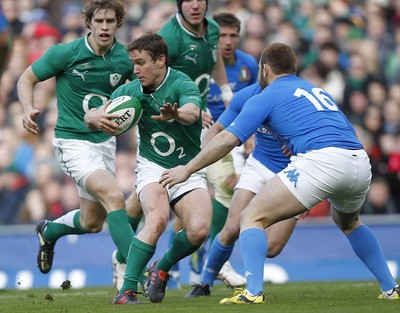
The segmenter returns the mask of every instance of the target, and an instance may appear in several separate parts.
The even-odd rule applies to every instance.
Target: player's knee
[[[104,190],[100,191],[97,196],[100,200],[100,201],[108,211],[118,210],[121,209],[125,209],[126,203],[125,204],[125,199],[123,193],[117,188],[112,188],[114,189]]]
[[[221,240],[221,242],[230,241],[234,241],[239,237],[240,229],[239,221],[238,221],[235,223],[230,222],[226,223],[219,236],[219,237]]]
[[[204,225],[200,227],[194,227],[186,229],[186,231],[188,238],[191,243],[195,245],[199,245],[203,243],[207,238],[209,234],[210,227],[206,225]]]
[[[361,223],[359,220],[358,213],[356,212],[352,214],[348,214],[346,215],[337,211],[333,210],[332,211],[331,215],[335,223],[344,233],[348,233],[358,227]]]
[[[267,257],[269,258],[273,258],[279,255],[281,252],[283,248],[283,245],[278,241],[280,240],[276,241],[272,240],[274,241],[268,241],[268,248]]]
[[[101,219],[95,220],[97,219],[90,219],[92,220],[85,221],[81,221],[81,227],[87,231],[91,233],[96,233],[100,232],[103,228],[104,220],[99,220]]]
[[[155,212],[152,213],[147,215],[146,218],[146,222],[145,224],[146,228],[150,228],[152,232],[156,234],[161,235],[166,228],[168,224],[169,219],[168,216],[161,214],[155,214]]]

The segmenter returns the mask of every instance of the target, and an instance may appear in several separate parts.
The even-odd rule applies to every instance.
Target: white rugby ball
[[[141,102],[136,98],[124,95],[126,96],[121,96],[114,99],[111,102],[105,110],[105,113],[111,114],[118,114],[120,118],[115,118],[111,120],[121,127],[120,131],[116,134],[117,136],[121,135],[125,133],[138,124],[141,118],[143,112],[143,108]]]

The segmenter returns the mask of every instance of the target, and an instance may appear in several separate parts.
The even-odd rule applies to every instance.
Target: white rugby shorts
[[[155,163],[150,161],[143,157],[138,155],[137,158],[137,166],[135,171],[137,176],[136,185],[136,193],[138,197],[142,189],[147,185],[151,183],[158,183],[162,173],[167,169],[160,166]],[[191,175],[186,181],[185,181],[176,185],[171,188],[165,188],[167,192],[170,203],[176,198],[192,190],[197,189],[204,189],[208,191],[206,177],[206,170],[201,170]]]
[[[256,194],[257,194],[272,177],[276,174],[273,172],[253,157],[253,154],[251,154],[246,161],[245,165],[241,174],[238,182],[235,187],[235,189],[241,188],[242,189],[248,190]]]
[[[293,195],[308,209],[322,201],[328,199],[331,204],[339,211],[345,213],[352,213],[358,210],[364,201],[370,185],[371,177],[371,167],[369,158],[367,154],[364,150],[349,150],[331,147],[312,151],[292,157],[288,166],[277,174]]]
[[[113,137],[108,140],[98,143],[94,143],[84,140],[69,139],[53,138],[52,142],[56,157],[62,170],[75,181],[78,191],[80,197],[96,202],[98,202],[98,200],[87,192],[85,185],[87,177],[96,170],[105,170],[115,175],[116,138]]]

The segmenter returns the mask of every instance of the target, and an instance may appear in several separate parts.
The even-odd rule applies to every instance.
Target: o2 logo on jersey
[[[152,134],[151,138],[151,142],[150,142],[155,152],[160,155],[164,157],[166,157],[170,155],[175,151],[179,152],[178,153],[178,159],[180,159],[186,156],[185,152],[183,147],[176,147],[176,143],[174,139],[169,135],[163,132],[157,132]],[[157,141],[158,139],[168,143],[168,150],[164,151],[161,151],[157,146]]]
[[[324,90],[320,88],[315,87],[311,89],[313,94],[311,94],[306,90],[299,88],[297,88],[293,95],[297,97],[305,96],[316,108],[319,111],[325,111],[324,107],[329,110],[334,111],[338,111],[338,108],[334,101],[328,96]]]

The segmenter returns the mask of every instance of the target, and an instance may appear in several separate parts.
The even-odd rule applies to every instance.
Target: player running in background
[[[111,98],[126,95],[138,98],[143,106],[143,115],[138,125],[139,133],[139,151],[136,170],[137,178],[135,189],[145,216],[144,226],[132,241],[126,266],[126,272],[123,284],[113,302],[115,304],[135,304],[140,303],[137,298],[139,277],[155,252],[158,239],[167,227],[171,212],[171,208],[183,223],[183,229],[177,233],[171,246],[160,260],[153,263],[149,268],[148,287],[147,293],[151,302],[160,302],[164,299],[170,268],[180,260],[194,252],[207,238],[211,222],[212,208],[204,170],[194,173],[186,182],[168,190],[158,183],[162,173],[169,168],[189,162],[200,150],[200,136],[202,128],[201,113],[201,99],[198,87],[186,74],[168,67],[168,46],[161,36],[157,34],[142,35],[128,46],[135,73],[138,79],[119,88],[112,94]],[[90,120],[92,115],[99,112],[89,112],[85,120]]]
[[[221,52],[230,87],[235,93],[244,88],[256,82],[257,78],[258,65],[254,57],[238,49],[240,41],[240,31],[241,27],[240,20],[231,13],[221,13],[213,16],[213,18],[220,27],[220,31],[219,48]],[[234,148],[232,152],[217,162],[207,168],[207,178],[209,183],[214,187],[213,208],[213,218],[209,238],[211,244],[224,225],[228,215],[228,209],[238,177],[245,163],[245,155],[244,146]],[[212,78],[207,98],[207,109],[211,112],[214,124],[226,108],[226,103],[223,101],[221,91]],[[228,261],[227,261],[219,272],[217,277],[225,282],[228,286],[233,287],[243,286],[246,278],[236,273]],[[198,283],[203,266],[203,253],[206,249],[203,247],[198,250],[194,254],[197,258],[192,257],[190,279],[191,283]],[[197,259],[197,263],[192,261]],[[197,278],[194,274],[198,274]]]
[[[45,54],[25,70],[18,82],[18,96],[24,110],[23,127],[32,134],[38,135],[40,130],[36,121],[40,113],[34,106],[34,88],[36,84],[52,77],[56,77],[56,89],[58,116],[53,143],[56,156],[63,171],[75,181],[80,197],[80,208],[70,212],[53,221],[41,220],[36,226],[39,243],[39,252],[36,259],[41,273],[48,273],[52,267],[55,244],[60,237],[70,234],[80,234],[100,232],[106,219],[112,239],[125,259],[134,234],[127,220],[124,196],[115,179],[115,163],[116,139],[100,130],[89,130],[84,122],[84,116],[87,111],[100,106],[109,99],[111,93],[133,75],[133,67],[125,47],[115,39],[116,31],[122,24],[125,14],[124,5],[118,0],[92,0],[86,4],[84,12],[84,21],[90,32],[86,37],[78,39],[66,44],[59,44],[49,48]]]
[[[296,76],[296,56],[294,51],[285,44],[276,43],[264,48],[259,64],[260,68],[260,83],[266,87],[260,94],[249,99],[238,116],[230,126],[213,138],[194,159],[185,166],[167,170],[160,181],[165,187],[171,188],[176,184],[186,179],[190,174],[218,160],[237,145],[242,143],[259,128],[270,133],[281,141],[293,154],[289,165],[272,178],[257,194],[241,214],[239,239],[243,256],[247,282],[246,289],[237,290],[233,296],[221,300],[221,304],[266,303],[266,296],[263,290],[263,278],[264,260],[268,250],[268,240],[265,235],[264,229],[278,222],[305,212],[327,198],[331,204],[331,215],[336,224],[347,237],[355,253],[376,277],[382,292],[379,299],[400,299],[400,289],[390,272],[380,245],[372,231],[359,220],[360,209],[370,185],[371,177],[371,167],[368,156],[356,135],[355,130],[328,93],[320,88]]]

